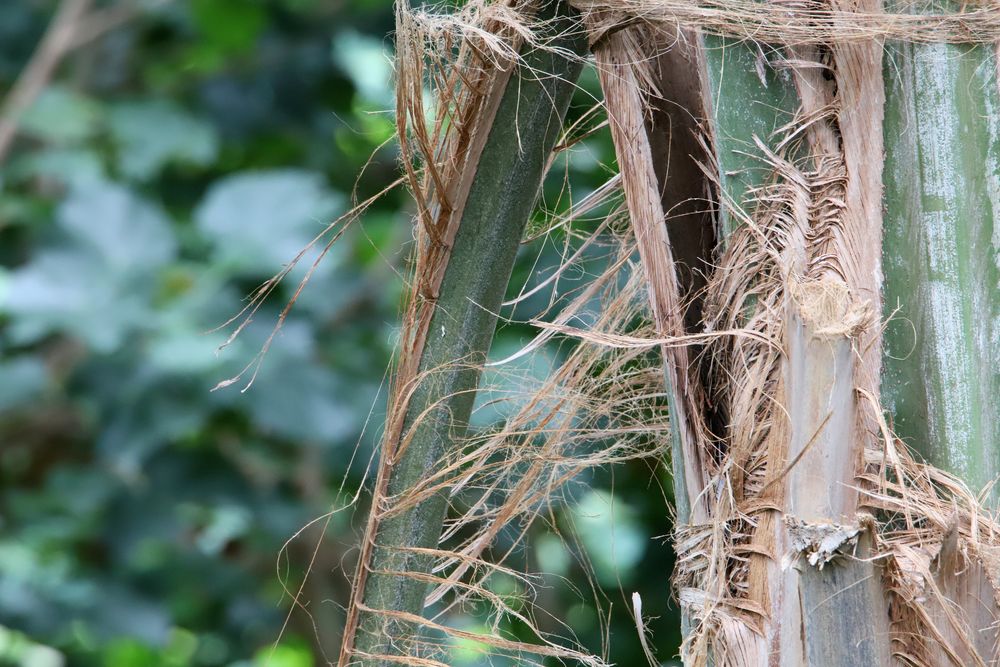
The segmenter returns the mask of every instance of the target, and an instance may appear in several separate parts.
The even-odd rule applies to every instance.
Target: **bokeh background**
[[[398,310],[412,235],[410,201],[401,188],[385,194],[334,246],[303,293],[246,392],[245,381],[213,392],[212,387],[254,361],[303,270],[294,273],[230,347],[218,350],[233,328],[212,331],[244,308],[246,295],[276,272],[334,217],[393,182],[400,174],[393,139],[392,47],[393,11],[388,0],[121,0],[92,6],[122,14],[68,53],[18,126],[17,139],[0,163],[0,665],[141,667],[322,665],[335,656],[365,502],[317,522],[332,509],[346,508],[359,489],[384,417],[385,374],[398,332]],[[551,617],[566,622],[583,645],[621,665],[645,664],[629,608],[632,591],[640,591],[658,658],[670,665],[679,641],[678,617],[670,602],[669,481],[656,462],[635,462],[580,479],[554,514],[563,531],[536,525],[518,563],[544,573],[537,600]],[[0,95],[5,95],[30,60],[59,3],[49,0],[0,0]],[[560,161],[544,192],[544,206],[557,210],[604,182],[614,165],[608,138],[599,131]],[[512,282],[512,293],[545,277],[574,240],[558,231],[524,248]],[[493,353],[504,357],[531,339],[531,328],[512,322],[499,331]],[[596,81],[588,71],[570,113],[577,118],[595,103]],[[450,665],[487,664],[475,647],[455,643],[448,655]],[[519,371],[543,376],[560,352],[538,351]],[[518,307],[517,321],[543,311],[550,301],[544,292]],[[316,553],[303,593],[307,608],[290,614],[290,590],[297,590]],[[474,630],[484,621],[472,610],[451,621]],[[561,290],[588,277],[584,268],[566,275]]]

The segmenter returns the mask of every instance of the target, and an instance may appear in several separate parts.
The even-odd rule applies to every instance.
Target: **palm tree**
[[[678,504],[679,594],[686,613],[685,664],[877,665],[882,664],[992,664],[996,654],[995,526],[979,504],[993,504],[989,482],[997,476],[996,424],[1000,341],[993,332],[1000,303],[994,230],[998,92],[995,52],[985,46],[962,43],[969,35],[937,33],[929,44],[910,28],[878,33],[878,22],[890,25],[877,2],[842,3],[835,0],[779,15],[736,2],[728,22],[705,26],[709,34],[694,38],[706,115],[704,137],[718,202],[718,247],[700,260],[709,282],[699,306],[702,334],[741,330],[707,340],[698,363],[674,351],[671,370],[677,408],[688,410],[674,451]],[[619,35],[595,56],[612,68],[605,85],[610,121],[624,126],[617,150],[636,228],[662,229],[665,215],[642,200],[664,154],[637,155],[627,106],[649,105],[636,82],[628,95],[616,90],[635,68],[663,48],[664,38]],[[693,332],[680,323],[685,295],[675,287],[651,286],[666,337]],[[669,273],[673,259],[660,250],[658,273]],[[934,468],[910,458],[904,441],[925,458]],[[747,40],[770,30],[777,44]],[[945,25],[948,16],[934,16],[925,25]],[[668,174],[659,187],[673,188]]]
[[[620,171],[610,185],[623,191],[630,229],[625,249],[638,255],[654,334],[645,341],[660,348],[670,411],[678,561],[675,583],[684,614],[684,662],[689,665],[987,665],[996,659],[1000,534],[987,510],[996,498],[988,484],[998,473],[1000,354],[996,211],[1000,210],[1000,128],[995,7],[946,7],[952,14],[917,15],[911,2],[866,0],[767,1],[589,0],[573,6],[543,2],[528,33],[525,16],[506,3],[472,3],[445,31],[401,9],[398,114],[405,157],[421,156],[422,171],[409,170],[420,230],[414,281],[370,517],[339,665],[443,664],[423,655],[420,626],[460,634],[421,616],[426,600],[441,600],[444,590],[486,594],[473,572],[484,565],[484,544],[536,499],[534,463],[503,491],[517,502],[491,510],[485,530],[453,551],[442,549],[448,495],[494,464],[498,449],[471,449],[464,440],[472,402],[518,242],[556,143],[588,34]],[[488,640],[501,650],[600,664],[595,657],[543,642],[534,648],[497,636]],[[592,345],[640,346],[621,317],[604,319],[619,331],[584,332],[556,327]],[[441,116],[426,119],[420,86],[429,78],[439,82]],[[587,375],[579,358],[555,373],[562,387]],[[433,36],[445,51],[423,52]],[[626,374],[628,363],[600,371]],[[523,43],[520,59],[504,50]]]

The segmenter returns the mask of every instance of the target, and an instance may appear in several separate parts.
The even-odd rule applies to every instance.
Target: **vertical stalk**
[[[884,72],[886,91],[885,140],[886,149],[884,274],[886,327],[882,396],[893,418],[895,432],[932,464],[961,478],[975,494],[1000,476],[1000,336],[996,331],[1000,316],[1000,229],[995,218],[1000,214],[1000,97],[995,46],[893,43],[885,45]],[[963,664],[987,664],[997,650],[996,606],[988,572],[980,561],[942,552],[933,569],[937,585],[969,627],[965,638],[946,620],[947,610],[934,600],[929,606],[932,619]],[[1000,494],[994,486],[984,501],[996,507]],[[890,2],[889,6],[905,12],[910,3]],[[941,3],[951,10],[959,3]],[[940,664],[951,661],[942,652]]]
[[[669,35],[662,40],[664,51],[658,59],[661,98],[652,98],[652,119],[647,125],[651,154],[662,205],[672,272],[676,270],[680,291],[673,296],[679,302],[688,301],[684,314],[685,330],[690,333],[701,330],[701,298],[699,294],[715,260],[737,226],[738,210],[746,211],[751,190],[764,184],[770,173],[755,139],[766,139],[791,119],[798,101],[790,76],[768,66],[764,52],[752,43],[690,32],[681,39]],[[691,383],[687,356],[664,350],[668,406],[672,419],[671,459],[675,506],[675,530],[711,520],[706,511],[705,474],[694,443],[684,429],[686,387],[678,385],[679,378]],[[707,183],[698,165],[706,157],[691,139],[708,127],[708,145],[714,152],[716,183]],[[681,604],[681,632],[686,642],[695,627],[690,608]],[[715,229],[710,211],[713,202],[716,210]],[[708,423],[709,428],[720,431],[725,425]],[[713,420],[712,414],[699,414],[696,418]],[[683,331],[666,331],[673,336]],[[633,150],[626,141],[624,150]]]
[[[1000,212],[1000,101],[995,50],[990,46],[894,44],[888,44],[884,61],[886,89],[885,243],[884,247],[885,311],[892,319],[885,333],[885,371],[882,393],[898,434],[933,464],[963,479],[975,493],[1000,475],[1000,335],[996,332],[1000,316],[1000,230],[995,219]],[[994,505],[1000,497],[995,488],[989,499]]]
[[[865,310],[860,299],[879,293],[878,273],[864,261],[866,245],[853,242],[852,232],[878,241],[878,225],[867,204],[878,199],[880,180],[854,168],[853,161],[869,127],[828,113],[799,135],[802,145],[794,160],[781,167],[776,132],[790,124],[800,107],[808,118],[842,105],[852,114],[863,85],[879,87],[877,50],[831,49],[827,66],[817,49],[772,51],[766,45],[705,37],[706,76],[722,206],[720,235],[724,244],[739,225],[739,214],[753,215],[753,190],[770,182],[777,167],[791,193],[781,214],[791,223],[783,240],[781,288],[782,330],[781,381],[772,399],[780,406],[768,433],[763,485],[752,482],[731,492],[738,508],[754,512],[752,536],[748,548],[747,602],[761,606],[760,628],[738,640],[722,635],[722,648],[756,664],[834,666],[890,664],[888,614],[877,565],[867,559],[868,537],[858,523],[857,475],[868,432],[860,426],[855,388],[865,386],[865,369],[855,362],[855,347],[862,334],[816,318],[820,300],[831,300],[835,319]],[[809,558],[818,543],[831,545],[829,562]],[[771,60],[816,61],[802,69],[772,66]],[[828,196],[839,202],[835,213],[823,215]],[[834,85],[818,76],[814,67],[824,67]],[[880,120],[880,105],[873,95],[871,114]],[[836,182],[841,189],[831,196],[822,190]],[[753,311],[757,299],[751,292],[745,305]],[[720,520],[727,517],[724,502],[720,501]],[[738,468],[740,452],[730,451]],[[737,437],[722,445],[735,448]],[[763,503],[779,511],[759,510]]]
[[[719,257],[738,227],[741,216],[753,214],[752,191],[766,184],[771,177],[771,168],[757,142],[768,142],[772,135],[791,120],[799,102],[792,77],[787,72],[773,69],[767,60],[776,54],[769,48],[750,42],[712,35],[701,37],[703,77],[702,88],[706,112],[706,126],[711,139],[718,190],[717,236]],[[752,565],[765,573],[758,577],[753,597],[764,598],[773,621],[771,627],[786,625],[799,630],[800,619],[798,606],[782,605],[767,589],[785,587],[782,575],[774,572],[774,558],[751,554]],[[752,640],[747,642],[745,652],[749,660],[765,661],[769,652],[781,656],[781,634],[767,631],[767,639],[747,631]],[[759,541],[768,542],[781,538],[780,518],[765,514],[761,518]],[[694,629],[689,609],[682,609],[682,631],[686,641]],[[717,664],[714,652],[706,658],[704,665]],[[722,424],[716,428],[724,432],[726,425]],[[795,634],[789,633],[785,637],[795,638]]]
[[[545,47],[526,50],[506,86],[480,157],[450,254],[420,359],[419,371],[424,378],[410,396],[396,460],[388,462],[387,498],[396,503],[437,470],[466,432],[479,378],[494,332],[497,316],[524,228],[533,208],[549,159],[560,133],[586,46],[578,19],[564,2],[548,0],[539,11],[546,34],[539,36]],[[399,510],[386,513],[376,526],[370,561],[360,563],[366,573],[354,646],[348,629],[340,664],[383,665],[400,664],[399,656],[413,655],[420,628],[407,618],[422,614],[433,557],[419,550],[436,548],[447,510],[446,492],[440,491]],[[372,512],[384,512],[385,507],[373,507]]]

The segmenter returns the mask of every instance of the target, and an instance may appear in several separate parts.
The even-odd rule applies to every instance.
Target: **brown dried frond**
[[[699,29],[707,33],[777,45],[796,46],[879,42],[883,40],[897,40],[921,43],[992,43],[1000,39],[1000,10],[995,0],[965,1],[956,12],[933,14],[923,13],[887,12],[878,7],[841,5],[820,0],[778,0],[759,2],[755,0],[573,0],[572,4],[585,13],[617,13],[625,23],[637,21],[668,24],[675,27]],[[929,4],[924,0],[912,0],[911,7],[918,10]]]

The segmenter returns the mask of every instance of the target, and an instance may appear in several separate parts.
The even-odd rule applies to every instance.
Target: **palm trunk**
[[[881,42],[863,39],[770,46],[748,41],[736,23],[728,27],[741,38],[701,37],[702,92],[719,202],[717,247],[698,260],[709,272],[702,326],[680,326],[676,313],[684,302],[677,238],[657,260],[643,255],[661,335],[740,329],[766,336],[768,344],[709,340],[700,365],[670,346],[664,352],[676,426],[673,468],[678,510],[679,592],[685,615],[685,665],[890,665],[893,657],[920,664],[991,664],[996,654],[998,606],[991,559],[976,532],[978,505],[947,472],[978,493],[999,473],[1000,340],[993,331],[1000,309],[995,223],[1000,177],[1000,125],[996,54],[991,46],[891,43],[883,59]],[[651,213],[643,185],[657,171],[663,188],[690,191],[691,174],[667,170],[677,159],[634,142],[626,110],[645,94],[641,73],[628,78],[620,68],[655,53],[633,27],[599,43],[606,51],[634,49],[616,59],[596,51],[626,193],[637,237],[650,234],[671,209]],[[939,471],[908,460],[882,416],[880,395],[897,435],[914,445]],[[829,1],[830,10],[879,12],[879,3]],[[947,524],[929,508],[951,494],[957,510]],[[908,543],[922,533],[928,541],[918,562]],[[883,340],[879,312],[895,318]],[[647,99],[654,119],[663,110]],[[959,498],[972,514],[958,513]],[[905,527],[893,512],[906,512]]]
[[[996,36],[946,16],[916,23],[894,14],[875,30],[884,12],[879,0],[764,1],[577,0],[593,47],[624,191],[664,365],[672,427],[678,569],[675,578],[684,615],[685,665],[983,665],[996,661],[1000,528],[972,494],[997,474],[1000,338],[991,330],[1000,312],[994,208],[1000,209],[1000,94],[993,47],[958,44]],[[576,19],[560,9],[548,49],[526,51],[520,68],[531,76],[498,76],[455,132],[464,139],[444,143],[441,171],[430,165],[431,196],[417,198],[426,239],[385,440],[340,665],[441,664],[421,657],[419,625],[432,575],[429,571],[447,509],[445,463],[462,439],[516,249],[560,127],[580,62],[552,45],[582,53]],[[882,318],[898,308],[912,328],[892,324],[884,335]],[[898,436],[909,439],[933,466],[913,459]],[[423,154],[439,157],[437,144],[428,141]],[[902,40],[882,50],[885,36]],[[776,44],[757,45],[761,33]]]
[[[894,417],[897,433],[935,465],[959,476],[977,493],[1000,475],[1000,343],[995,329],[1000,313],[1000,274],[997,263],[1000,241],[994,219],[1000,212],[1000,107],[996,53],[993,46],[892,44],[888,45],[884,61],[887,100],[886,115],[885,315],[890,322],[887,332],[883,396]],[[989,491],[990,505],[996,505],[997,489]]]
[[[444,177],[434,206],[435,225],[448,215],[459,221],[457,225],[441,225],[452,240],[431,240],[446,252],[436,294],[417,294],[430,311],[422,330],[410,334],[420,345],[406,350],[399,364],[403,376],[407,367],[417,369],[409,378],[398,379],[378,477],[339,664],[390,665],[427,652],[421,648],[420,620],[430,584],[430,569],[447,512],[447,488],[426,487],[462,443],[516,252],[564,121],[585,46],[573,13],[561,1],[544,3],[539,15],[548,34],[538,35],[546,47],[527,49],[514,69],[495,79],[496,105],[491,118],[489,100],[476,108],[470,138],[485,137],[477,156],[475,145],[464,155],[465,167]],[[400,427],[392,428],[392,414],[404,414]]]
[[[1000,473],[1000,317],[1000,241],[995,216],[1000,215],[1000,101],[995,48],[991,45],[923,45],[891,43],[884,58],[886,93],[885,243],[884,247],[886,339],[882,396],[893,417],[896,432],[932,464],[959,477],[990,506],[997,507],[998,489],[992,484]],[[947,624],[944,605],[934,604],[931,613],[958,657],[966,664],[994,663],[997,653],[997,609],[989,572],[981,562],[940,557],[933,576],[949,603],[961,611],[972,646],[961,641],[961,633]],[[936,656],[945,665],[948,656]]]

